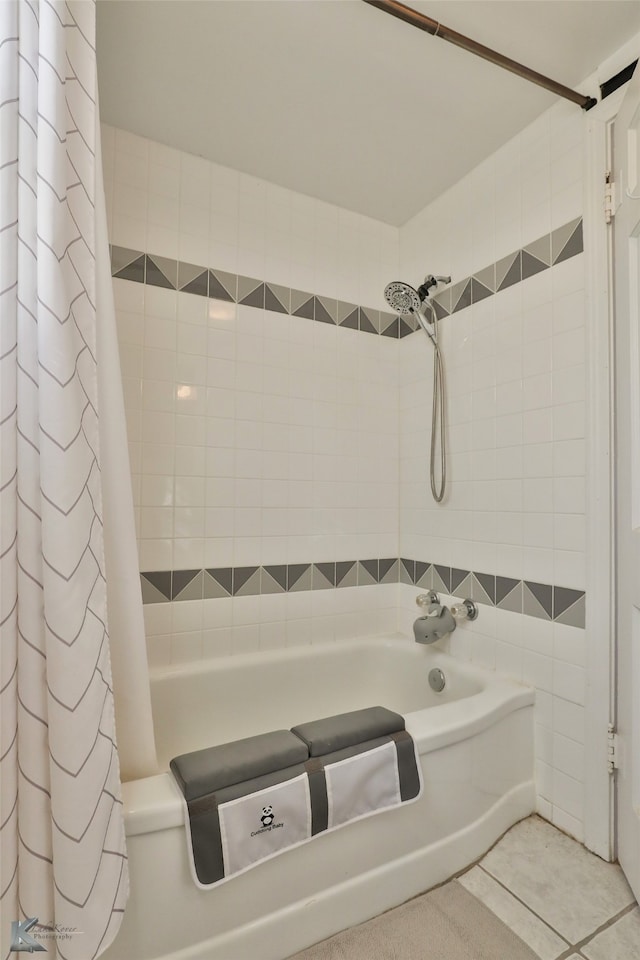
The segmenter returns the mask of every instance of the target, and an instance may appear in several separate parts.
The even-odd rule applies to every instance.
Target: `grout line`
[[[559,954],[554,960],[566,960],[594,939],[599,934],[613,925],[624,916],[639,906],[635,901],[625,907],[598,927],[597,929],[575,944],[571,944],[569,940],[534,910],[523,900],[479,862],[478,865],[482,870],[520,903],[558,937],[568,945],[568,949]]]
[[[556,956],[553,960],[561,960],[570,955],[573,949],[569,940],[534,910],[512,890],[502,882],[480,863],[479,866],[482,871],[514,898],[518,902],[531,914],[535,917],[551,932],[565,943],[569,949]]]
[[[622,918],[633,911],[639,905],[634,901],[621,910],[614,916],[602,924],[588,936],[576,944],[574,948],[577,951],[581,951],[583,947],[587,945],[601,933],[613,926]],[[564,956],[557,959],[564,960]]]

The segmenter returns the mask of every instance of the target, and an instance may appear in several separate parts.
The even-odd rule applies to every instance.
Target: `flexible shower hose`
[[[437,327],[437,320],[434,312],[434,335],[432,339],[434,351],[433,392],[430,461],[430,481],[432,494],[436,502],[441,502],[444,496],[446,481],[446,457],[445,414],[444,367],[441,352],[438,344]],[[440,484],[437,486],[435,473],[436,469],[437,439],[439,433],[440,471]]]

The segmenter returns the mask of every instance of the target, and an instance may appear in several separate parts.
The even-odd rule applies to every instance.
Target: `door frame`
[[[613,227],[605,221],[604,204],[606,174],[611,172],[611,151],[613,124],[627,89],[626,84],[586,114],[587,132],[585,139],[584,194],[583,198],[585,249],[587,424],[587,550],[585,683],[586,687],[585,718],[584,845],[607,861],[616,858],[615,829],[615,778],[608,770],[609,745],[608,727],[615,723],[616,691],[615,471],[614,430],[615,405],[614,396],[614,348]]]

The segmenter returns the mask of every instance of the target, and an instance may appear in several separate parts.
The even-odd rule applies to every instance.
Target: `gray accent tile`
[[[128,280],[135,282],[144,283],[145,279],[146,256],[143,254],[113,274],[116,278]]]
[[[554,586],[553,589],[553,618],[555,619],[567,610],[571,605],[584,596],[584,591]]]
[[[361,332],[376,334],[379,333],[379,311],[374,310],[367,308],[359,307],[359,328]]]
[[[586,599],[583,594],[577,601],[555,618],[555,622],[577,627],[585,629],[586,605]]]
[[[233,591],[233,568],[227,567],[223,568],[209,568],[204,571],[204,599],[211,599],[231,596]]]
[[[403,558],[400,558],[400,582],[406,584],[412,585],[415,584],[415,573],[416,565],[415,561]]]
[[[178,286],[179,290],[201,296],[208,297],[208,281],[209,271],[199,266],[180,262],[178,266]]]
[[[554,260],[554,265],[569,259],[583,252],[584,248],[582,224],[582,220],[580,220],[571,236],[560,252]]]
[[[398,333],[399,339],[403,339],[403,338],[412,334],[416,332],[416,328],[410,325],[407,318],[403,317],[398,317],[397,321],[399,325]]]
[[[447,566],[437,564],[433,564],[433,589],[437,591],[444,591],[450,594],[451,588],[451,568]]]
[[[523,252],[527,253],[548,266],[551,266],[551,234],[547,234],[535,241],[523,247]]]
[[[170,588],[171,572],[166,572],[169,579],[168,588],[160,589],[148,579],[148,574],[141,573],[140,575],[142,602],[145,604],[161,602],[168,602],[170,598]]]
[[[336,587],[350,587],[357,586],[357,561],[342,561],[336,563]]]
[[[471,302],[476,303],[493,295],[494,291],[491,290],[479,281],[477,277],[471,277]]]
[[[521,260],[522,280],[525,280],[544,270],[548,269],[548,265],[535,257],[525,250],[521,250]]]
[[[522,581],[509,581],[515,584],[507,593],[503,595],[496,605],[501,609],[513,612],[523,613],[523,586]],[[496,577],[496,586],[498,586],[498,580],[503,581],[508,578],[502,578]]]
[[[341,301],[337,301],[337,313],[338,325],[351,329],[358,330],[359,314],[359,309],[357,305]]]
[[[483,573],[473,573],[472,584],[473,588],[472,595],[472,599],[491,605],[495,605],[495,575]]]
[[[459,595],[460,591],[459,589],[461,585],[470,575],[470,571],[457,568],[451,568],[450,581],[450,588],[449,592],[454,595]]]
[[[553,616],[553,589],[551,585],[528,581],[525,581],[526,585],[543,607],[550,618]]]
[[[400,339],[400,318],[396,317],[383,329],[380,332],[382,336],[392,339]]]
[[[522,581],[516,579],[500,576],[496,576],[495,601],[496,605],[500,605],[501,601]]]
[[[173,600],[179,599],[184,600],[203,599],[203,570],[189,569],[191,570],[173,570],[172,577],[171,596]]]
[[[177,289],[177,283],[178,261],[157,256],[147,255],[146,262],[145,282],[150,285],[164,288]]]
[[[141,575],[169,600],[171,597],[171,593],[172,571],[154,571],[150,572],[143,572]]]
[[[110,248],[111,262],[111,270],[112,276],[116,276],[122,270],[131,264],[135,261],[139,260],[142,255],[140,251],[133,250],[128,248],[124,248],[113,244]]]
[[[521,267],[521,252],[517,251],[515,254],[511,254],[496,263],[496,279],[497,291],[504,290],[510,286],[520,282],[522,278]]]
[[[237,275],[219,271],[209,270],[209,297],[211,298],[229,302],[236,302],[237,298],[237,289],[238,279]]]
[[[259,280],[242,276],[238,276],[238,303],[245,305],[263,309],[265,304],[265,284]]]
[[[433,589],[433,566],[431,563],[420,561],[415,561],[415,585],[425,589]]]
[[[477,280],[483,286],[492,292],[495,292],[496,288],[495,271],[495,264],[493,264],[478,271],[473,275],[473,279]]]
[[[336,577],[336,566],[335,562],[322,563],[314,564],[312,570],[312,590],[335,587]]]
[[[288,591],[293,592],[307,591],[312,589],[312,572],[310,564],[292,564],[287,566],[287,587]]]
[[[472,575],[470,572],[461,582],[456,589],[451,591],[455,595],[464,599],[470,599],[472,594]]]
[[[317,321],[336,324],[338,313],[338,304],[337,300],[319,296],[315,296],[315,310],[314,319]]]
[[[471,279],[468,278],[453,285],[451,291],[452,313],[458,312],[471,304]]]
[[[293,289],[291,291],[291,314],[295,316],[314,320],[314,307],[315,299],[312,294]]]
[[[256,595],[260,593],[260,567],[251,567],[237,567],[233,569],[233,596],[239,596]]]
[[[551,251],[552,263],[555,265],[558,261],[564,249],[581,223],[581,218],[577,218],[557,228],[551,234]],[[565,256],[561,259],[567,259]]]
[[[375,559],[358,561],[358,585],[366,585],[378,583],[378,560]]]
[[[396,558],[390,559],[379,559],[378,574],[379,582],[387,584],[392,583],[397,583],[399,579],[399,562]]]
[[[285,592],[287,588],[287,565],[263,566],[261,570],[260,591],[261,594],[271,594]]]
[[[290,310],[290,305],[291,293],[290,288],[279,285],[267,283],[265,286],[265,309],[276,312],[289,314]]]
[[[451,312],[452,296],[452,287],[450,286],[435,294],[431,299],[439,319],[445,316],[449,316]]]
[[[531,585],[527,582],[523,582],[523,614],[546,620],[551,620],[551,615],[546,609],[532,590]],[[549,599],[549,603],[551,598],[551,586],[548,587]],[[545,585],[535,584],[537,589]]]

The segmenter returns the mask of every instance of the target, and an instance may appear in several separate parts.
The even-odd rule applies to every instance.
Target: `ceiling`
[[[449,44],[387,15],[360,0],[98,0],[98,70],[103,121],[291,189],[399,226],[557,101],[555,95]],[[410,6],[572,88],[640,30],[640,4],[635,0],[406,0]]]

